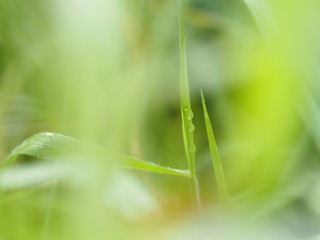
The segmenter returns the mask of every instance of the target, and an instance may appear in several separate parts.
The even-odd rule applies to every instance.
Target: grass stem
[[[201,204],[199,186],[196,173],[195,157],[196,147],[194,143],[194,134],[193,115],[191,104],[189,89],[188,77],[187,64],[186,45],[184,25],[183,10],[183,0],[178,0],[178,12],[179,34],[180,56],[180,88],[181,108],[182,124],[183,136],[185,152],[191,177],[191,186],[193,198],[196,203],[197,207],[199,208]]]

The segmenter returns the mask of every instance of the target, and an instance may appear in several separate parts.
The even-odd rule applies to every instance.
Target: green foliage
[[[209,145],[211,154],[212,162],[216,178],[216,180],[219,192],[219,196],[222,202],[222,203],[227,204],[229,203],[229,195],[227,186],[224,174],[223,168],[218,149],[216,141],[214,135],[206,105],[204,95],[203,97],[203,93],[201,90],[201,97],[203,109],[204,118],[206,129]]]
[[[194,200],[196,201],[198,206],[200,206],[200,198],[199,187],[196,172],[196,168],[195,157],[196,147],[194,141],[194,133],[195,127],[193,123],[193,117],[194,117],[191,106],[190,95],[189,90],[187,61],[186,48],[186,43],[184,25],[184,18],[183,14],[184,10],[183,5],[183,1],[178,0],[178,15],[179,31],[180,53],[180,92],[181,106],[182,126],[184,146],[185,150],[185,154],[187,159],[191,177],[192,177],[192,188]]]
[[[13,149],[10,155],[4,160],[3,164],[7,164],[15,160],[18,155],[26,155],[31,156],[37,158],[54,160],[62,158],[66,155],[68,156],[77,154],[77,152],[82,151],[86,149],[92,153],[90,154],[97,155],[107,151],[100,147],[85,143],[76,139],[66,136],[60,134],[44,132],[45,133],[39,133],[35,135],[30,137],[24,141],[20,145]],[[189,177],[189,171],[185,170],[180,170],[167,167],[160,166],[156,164],[149,162],[144,161],[133,157],[124,155],[119,155],[121,162],[121,167],[146,171],[163,174],[174,175],[178,176]]]
[[[77,240],[134,239],[145,240],[217,238],[225,239],[258,239],[262,236],[272,240],[316,239],[320,231],[319,126],[320,93],[318,60],[320,35],[318,29],[320,6],[319,1],[259,0],[141,0],[137,1],[73,0],[69,1],[17,0],[0,0],[0,181],[0,240]],[[232,202],[229,212],[219,210]],[[204,89],[206,100],[202,93],[200,99],[198,89]],[[211,112],[215,119],[213,128],[210,120]]]

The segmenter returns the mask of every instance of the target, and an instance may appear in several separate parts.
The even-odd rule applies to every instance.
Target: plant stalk
[[[179,34],[180,56],[180,89],[181,107],[182,125],[185,153],[188,163],[190,173],[191,181],[191,190],[194,202],[195,202],[197,207],[200,208],[201,202],[200,195],[199,186],[196,173],[195,156],[196,148],[194,142],[194,126],[192,121],[193,115],[190,98],[187,67],[186,45],[184,25],[183,10],[183,0],[178,0],[178,14]]]

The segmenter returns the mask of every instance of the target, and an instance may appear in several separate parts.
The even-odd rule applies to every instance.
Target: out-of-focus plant
[[[260,0],[205,0],[171,1],[167,0],[115,1],[102,0],[30,1],[2,0],[0,4],[0,156],[2,160],[0,171],[0,239],[16,240],[27,239],[193,239],[316,239],[319,234],[319,177],[319,71],[318,67],[319,35],[317,28],[320,7],[318,1]],[[218,198],[229,207],[221,208]],[[207,101],[198,91],[202,88]],[[199,210],[193,211],[196,204]]]

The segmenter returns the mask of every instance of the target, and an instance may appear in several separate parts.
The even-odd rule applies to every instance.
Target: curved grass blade
[[[225,178],[222,164],[218,150],[218,149],[214,135],[209,116],[206,106],[205,100],[203,94],[202,90],[201,92],[201,96],[204,115],[204,117],[206,129],[212,160],[214,170],[216,178],[219,194],[220,199],[223,204],[225,204],[229,203],[229,195],[227,186]]]
[[[83,142],[79,140],[66,136],[60,134],[44,132],[43,133],[39,133],[30,137],[18,146],[12,150],[8,157],[6,157],[2,163],[2,165],[13,163],[18,155],[28,155],[33,157],[53,160],[57,159],[62,156],[78,153],[77,151],[85,149],[89,149],[93,154],[100,154],[107,153],[108,151],[98,146],[88,143]],[[117,154],[121,160],[121,167],[140,170],[163,174],[173,175],[186,177],[190,177],[189,170],[180,170],[162,166],[149,162],[138,159],[127,155]]]
[[[190,96],[189,89],[188,76],[187,65],[186,46],[184,25],[183,10],[183,0],[178,0],[178,12],[179,34],[180,56],[180,88],[181,108],[182,124],[183,136],[185,152],[188,163],[191,179],[191,185],[194,198],[198,207],[200,207],[201,203],[199,190],[199,186],[196,173],[195,157],[196,147],[194,141],[194,132],[195,128],[192,121],[193,117],[193,112],[192,112]]]

